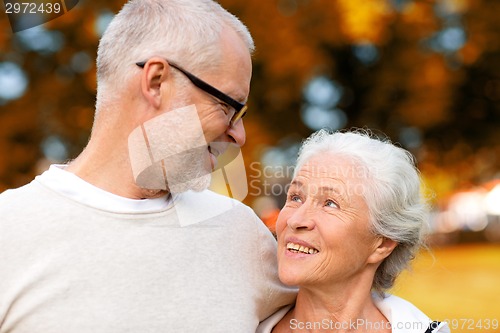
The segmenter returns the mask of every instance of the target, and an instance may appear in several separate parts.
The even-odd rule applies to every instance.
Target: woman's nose
[[[303,204],[291,215],[287,221],[287,225],[294,230],[312,230],[315,226],[314,209],[307,204]]]

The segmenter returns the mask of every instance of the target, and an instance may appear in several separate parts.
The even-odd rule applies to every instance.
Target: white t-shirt
[[[41,176],[37,176],[36,180],[55,191],[83,204],[100,209],[111,211],[127,213],[145,213],[163,210],[169,207],[173,203],[169,196],[151,199],[143,199],[139,200],[122,197],[103,190],[87,182],[70,172],[65,171],[65,165],[51,165],[48,171],[44,172]]]

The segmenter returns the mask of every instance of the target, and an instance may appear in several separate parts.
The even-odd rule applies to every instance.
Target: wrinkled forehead
[[[349,157],[343,157],[327,154],[318,154],[305,162],[297,171],[295,176],[290,185],[290,191],[304,193],[310,196],[316,197],[318,200],[326,196],[332,196],[345,206],[356,207],[365,209],[366,205],[367,191],[370,191],[370,186],[371,182],[367,181],[368,171],[366,167],[358,161]]]
[[[295,172],[294,178],[301,176],[312,179],[329,180],[327,179],[347,181],[360,180],[365,180],[368,178],[369,172],[368,168],[362,163],[353,157],[328,153],[320,154],[318,153],[302,163]]]

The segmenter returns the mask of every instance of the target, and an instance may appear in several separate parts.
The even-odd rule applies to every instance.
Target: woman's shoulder
[[[448,325],[445,323],[439,323],[435,322],[409,301],[394,295],[386,294],[383,297],[374,293],[373,297],[375,304],[388,320],[391,324],[393,333],[406,332],[424,333],[429,327],[431,328],[430,332],[437,333],[446,333],[450,332]]]

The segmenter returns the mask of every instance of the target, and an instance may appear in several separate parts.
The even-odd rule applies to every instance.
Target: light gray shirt
[[[292,302],[296,292],[280,284],[277,275],[276,244],[272,235],[250,208],[236,201],[208,191],[198,193],[189,192],[167,200],[139,201],[118,197],[96,188],[62,169],[53,167],[29,184],[19,189],[6,191],[0,195],[0,333],[46,333],[205,332],[254,332],[259,322],[283,306]]]

